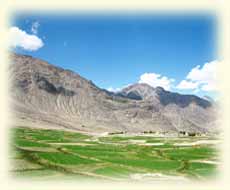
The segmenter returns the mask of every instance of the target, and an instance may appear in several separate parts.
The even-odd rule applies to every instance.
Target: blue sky
[[[215,90],[212,78],[214,67],[217,63],[216,22],[214,15],[165,15],[161,14],[119,15],[100,15],[96,14],[92,15],[83,14],[66,16],[36,15],[28,15],[16,15],[10,26],[15,28],[13,35],[23,36],[22,39],[33,36],[36,41],[34,42],[27,41],[27,44],[23,44],[25,40],[17,41],[12,48],[19,53],[31,55],[45,60],[53,64],[64,68],[73,70],[102,88],[113,90],[117,90],[129,84],[140,82],[146,82],[153,86],[161,85],[169,90],[186,94],[189,93],[196,94],[200,96],[206,95],[215,96]]]

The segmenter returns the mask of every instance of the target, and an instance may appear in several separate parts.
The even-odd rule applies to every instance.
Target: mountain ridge
[[[134,84],[125,88],[120,92],[116,93],[105,90],[98,87],[91,81],[70,70],[66,70],[62,68],[52,65],[45,61],[29,56],[12,53],[10,57],[13,63],[10,66],[10,79],[13,81],[11,87],[13,107],[16,117],[26,120],[39,121],[61,126],[67,128],[91,132],[112,132],[116,131],[135,132],[153,131],[168,132],[178,132],[182,131],[195,132],[208,132],[215,131],[217,127],[214,127],[216,110],[211,102],[194,95],[182,95],[178,93],[166,91],[161,87],[154,88],[146,84]]]

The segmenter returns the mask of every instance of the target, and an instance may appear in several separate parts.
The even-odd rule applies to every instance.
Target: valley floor
[[[97,180],[112,180],[117,181],[125,180],[138,181],[183,180],[200,179],[198,180],[209,179],[218,174],[219,158],[218,144],[220,143],[219,139],[212,137],[178,137],[164,138],[166,137],[138,136],[111,135],[103,136],[91,136],[79,133],[56,130],[36,129],[21,127],[11,129],[12,136],[11,147],[12,147],[10,156],[12,168],[9,170],[14,177],[24,178],[22,177],[46,180],[52,179]]]

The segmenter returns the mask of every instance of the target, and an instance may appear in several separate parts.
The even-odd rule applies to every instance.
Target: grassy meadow
[[[11,165],[10,172],[13,176],[40,179],[70,179],[115,180],[147,180],[152,181],[156,180],[181,179],[185,180],[192,179],[203,180],[211,178],[218,172],[219,158],[218,149],[216,143],[217,139],[213,137],[172,137],[168,138],[162,137],[155,137],[148,135],[131,136],[123,135],[91,136],[79,133],[55,130],[40,129],[36,129],[21,127],[11,129],[12,138],[10,155]]]

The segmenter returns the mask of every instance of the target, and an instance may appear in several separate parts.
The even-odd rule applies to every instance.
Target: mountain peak
[[[160,86],[154,87],[146,83],[136,83],[132,84],[122,89],[123,90],[133,89],[146,90],[151,90],[151,91],[153,90],[157,92],[164,92],[165,90],[164,88]]]
[[[153,97],[155,92],[154,93],[155,89],[153,87],[145,83],[137,83],[133,84],[123,89],[122,89],[121,93],[129,98],[139,100],[146,100]]]
[[[158,92],[164,92],[166,90],[162,87],[158,86],[154,89]]]
[[[133,89],[133,88],[137,89],[138,88],[142,89],[146,88],[144,89],[150,88],[148,89],[153,89],[153,87],[146,83],[135,83],[133,84],[132,84],[122,89],[122,90],[129,89]]]
[[[123,96],[125,96],[132,99],[139,100],[146,100],[154,102],[154,104],[158,104],[159,102],[162,106],[166,106],[170,104],[174,104],[181,107],[186,107],[190,105],[191,103],[196,104],[204,108],[210,107],[212,105],[210,101],[206,98],[207,99],[203,99],[197,96],[193,95],[184,95],[174,92],[167,91],[162,87],[159,86],[155,87],[155,88],[147,84],[143,83],[138,83],[129,86],[123,89],[122,92]]]

